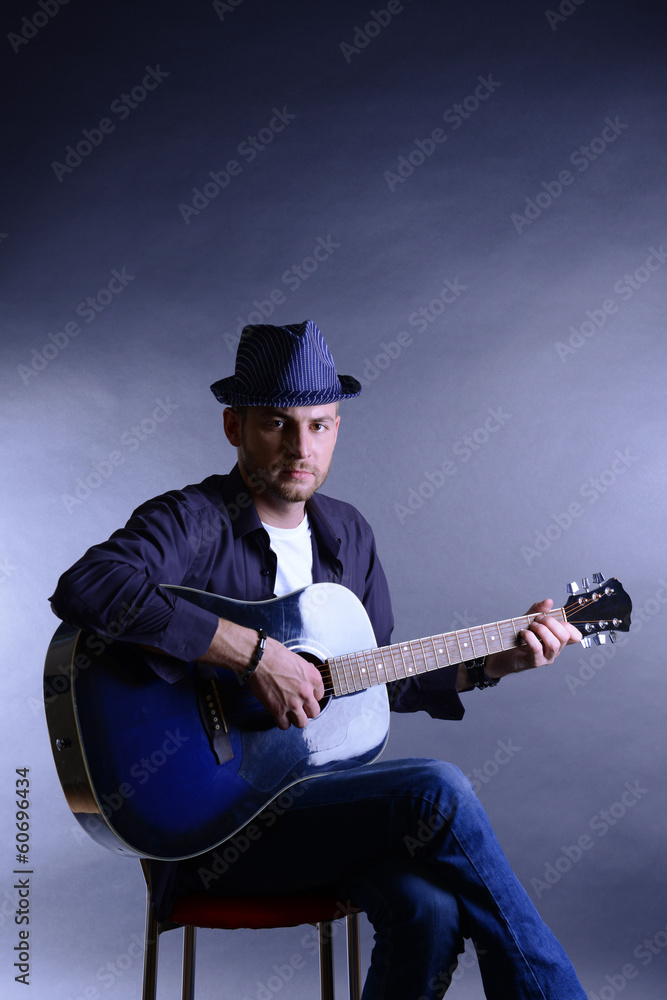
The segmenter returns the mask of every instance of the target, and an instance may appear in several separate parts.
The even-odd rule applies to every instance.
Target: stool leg
[[[197,928],[190,925],[184,926],[183,949],[183,971],[182,1000],[194,1000],[195,963],[196,941],[196,934]]]
[[[333,930],[331,921],[320,921],[319,925],[320,965],[321,1000],[335,1000],[333,953]]]
[[[142,1000],[155,1000],[156,994],[158,952],[160,929],[150,897],[150,891],[147,896],[147,905],[144,950],[144,960]]]
[[[360,955],[359,926],[358,913],[354,913],[347,916],[347,938],[348,960],[349,995],[350,1000],[360,1000],[361,994]]]

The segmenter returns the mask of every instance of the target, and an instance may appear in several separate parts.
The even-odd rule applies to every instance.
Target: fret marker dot
[[[468,644],[464,642],[463,645],[465,649],[468,645]]]
[[[438,650],[439,655],[440,654],[444,652],[444,651],[442,648]]]
[[[364,667],[361,668],[362,672],[363,673],[367,672],[366,671],[366,668]]]
[[[409,667],[408,670],[408,672],[413,672],[413,668],[411,667]]]
[[[381,670],[383,669],[383,665],[379,663],[375,665],[377,670]]]

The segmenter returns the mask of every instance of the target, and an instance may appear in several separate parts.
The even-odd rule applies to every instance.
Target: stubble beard
[[[329,467],[323,471],[317,467],[302,463],[295,464],[288,461],[275,460],[269,467],[263,466],[252,457],[241,444],[239,451],[239,461],[253,486],[277,499],[291,503],[301,503],[309,500],[327,479],[329,472]],[[306,472],[310,472],[314,478],[308,486],[301,486],[282,481],[280,477],[281,473],[288,470]]]

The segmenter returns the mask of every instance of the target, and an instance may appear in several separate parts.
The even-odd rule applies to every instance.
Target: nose
[[[309,458],[310,452],[310,436],[307,427],[296,426],[290,435],[287,444],[288,451],[293,458],[304,459]]]

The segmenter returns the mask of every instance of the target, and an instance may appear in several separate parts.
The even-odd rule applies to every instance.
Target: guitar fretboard
[[[334,657],[327,660],[334,696],[349,694],[377,685],[414,676],[515,647],[519,632],[530,624],[538,615],[529,615],[387,646]],[[564,608],[550,610],[549,615],[562,622],[567,620]]]

